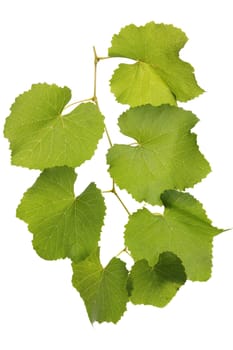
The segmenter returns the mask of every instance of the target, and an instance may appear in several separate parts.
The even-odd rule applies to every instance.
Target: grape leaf
[[[103,322],[111,322],[116,323],[121,317],[126,310],[126,304],[128,300],[127,283],[128,273],[124,262],[117,258],[113,258],[105,268],[102,267],[99,258],[99,251],[90,256],[85,260],[81,262],[72,264],[73,270],[73,280],[72,278],[73,285],[79,292],[85,303],[89,318],[92,323],[96,321],[100,323]]]
[[[102,136],[104,129],[103,117],[94,103],[84,103],[80,105],[67,114],[62,114],[64,108],[71,98],[71,93],[70,89],[66,87],[62,88],[55,85],[41,84],[36,84],[28,91],[19,96],[11,108],[11,114],[6,120],[4,132],[5,136],[9,139],[12,152],[12,164],[37,169],[43,169],[58,166],[65,166],[76,167],[92,157],[97,146],[98,141]]]
[[[196,124],[198,120],[196,116],[190,112],[174,106],[166,105],[157,107],[149,105],[129,109],[119,117],[119,125],[122,133],[137,140],[137,145],[114,145],[109,151],[107,155],[107,160],[110,174],[120,188],[125,189],[138,201],[145,201],[152,204],[161,204],[160,194],[167,189],[178,189],[182,190],[188,187],[191,187],[205,177],[210,171],[210,166],[198,149],[195,134],[190,133],[190,129]]]
[[[172,25],[158,24],[151,22],[143,26],[138,27],[132,24],[123,28],[118,35],[114,35],[112,41],[112,45],[109,49],[109,57],[123,57],[135,60],[135,64],[120,64],[119,68],[115,71],[111,80],[111,89],[115,96],[118,102],[129,105],[133,107],[145,104],[159,105],[164,104],[176,104],[176,99],[183,102],[187,101],[201,94],[203,91],[197,84],[194,74],[194,69],[189,63],[182,61],[179,57],[179,52],[188,40],[184,32]]]
[[[178,290],[186,281],[186,276],[184,268],[180,259],[174,254],[170,252],[165,252],[160,254],[158,262],[155,266],[150,267],[146,260],[137,261],[133,267],[130,274],[131,286],[131,301],[135,304],[140,304],[151,305],[159,307],[163,307],[168,304],[170,300],[174,297]]]
[[[29,231],[33,232],[33,246],[37,253],[44,259],[53,260],[68,257],[76,261],[84,259],[92,252],[96,250],[98,243],[105,213],[105,204],[100,190],[92,183],[86,188],[82,194],[75,198],[74,191],[74,183],[76,178],[76,174],[72,168],[64,167],[45,169],[31,188],[25,193],[21,202],[17,210],[17,217],[25,221],[28,225]]]
[[[125,242],[133,257],[136,260],[146,259],[152,267],[156,263],[160,254],[165,251],[174,252],[182,261],[188,278],[193,281],[197,280],[204,281],[210,278],[211,272],[212,248],[213,237],[223,231],[212,226],[201,204],[194,197],[187,193],[183,193],[173,190],[167,190],[161,196],[165,209],[164,215],[153,214],[144,208],[138,211],[131,216],[125,230]]]

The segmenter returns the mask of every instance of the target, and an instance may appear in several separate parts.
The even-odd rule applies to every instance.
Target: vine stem
[[[113,181],[113,185],[112,192],[117,198],[127,213],[129,216],[130,214],[130,213],[128,209],[120,197],[116,191],[115,184]]]
[[[113,193],[117,198],[129,216],[130,215],[131,215],[130,211],[128,209],[121,198],[120,197],[117,192],[115,187],[115,183],[113,180],[113,186],[111,190],[106,190],[101,192],[104,193]]]
[[[100,60],[104,60],[111,59],[114,57],[106,56],[101,56],[103,57],[99,56],[98,57],[99,62]]]
[[[97,66],[99,61],[105,59],[107,59],[107,57],[98,57],[97,54],[95,47],[96,46],[93,46],[94,56],[94,88],[93,99],[96,104],[96,105],[100,111],[98,100],[97,97]],[[113,145],[107,128],[105,124],[105,131],[108,141],[110,145],[111,148]]]
[[[130,253],[131,252],[129,252],[127,247],[124,247],[117,255],[116,253],[116,257],[120,256],[121,254],[125,252],[126,253],[131,257],[132,257]]]
[[[94,58],[94,91],[93,95],[95,100],[95,102],[99,109],[99,107],[97,97],[97,65],[99,60],[97,54],[95,47],[96,46],[93,46]]]
[[[74,105],[79,104],[84,102],[93,101],[93,97],[89,98],[88,98],[77,101],[74,102],[65,106],[64,109],[66,109],[73,106]]]
[[[99,61],[107,59],[112,57],[98,57],[95,46],[93,46],[94,58],[94,82],[93,97],[92,99],[96,105],[100,112],[100,110],[97,95],[97,66]],[[129,216],[130,214],[130,212],[120,197],[116,191],[114,179],[113,181],[112,190],[108,191],[103,191],[103,193],[113,193],[117,198]],[[114,146],[113,145],[112,141],[105,123],[105,131],[110,147]]]

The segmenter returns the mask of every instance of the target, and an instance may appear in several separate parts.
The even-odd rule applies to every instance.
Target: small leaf
[[[85,303],[89,318],[92,323],[96,321],[100,323],[103,322],[111,322],[116,323],[121,317],[125,311],[128,298],[127,286],[128,273],[124,262],[117,258],[113,258],[105,268],[102,267],[99,258],[99,251],[98,253],[93,254],[85,260],[79,263],[72,263],[73,271],[73,280],[72,278],[73,285],[79,292]]]
[[[12,153],[12,164],[35,169],[43,169],[58,166],[65,166],[76,167],[92,157],[99,141],[102,136],[104,129],[103,117],[96,106],[92,103],[81,104],[68,114],[62,114],[64,108],[71,98],[71,91],[67,87],[61,88],[55,85],[42,84],[32,85],[32,89],[19,96],[11,108],[11,114],[6,120],[4,134],[9,140]]]
[[[198,148],[195,134],[190,133],[190,129],[194,127],[198,120],[196,116],[190,112],[174,106],[165,105],[157,107],[147,105],[127,110],[119,119],[119,125],[122,133],[136,140],[136,145],[114,145],[109,151],[107,155],[107,160],[110,174],[120,188],[125,189],[139,202],[144,201],[154,205],[161,204],[160,194],[167,189],[178,189],[182,190],[186,188],[191,187],[205,177],[210,171],[210,166]]]
[[[75,198],[74,191],[74,183],[76,178],[76,174],[72,168],[65,167],[46,169],[39,177],[31,188],[25,193],[21,202],[17,210],[17,217],[25,221],[28,225],[29,231],[33,232],[33,246],[37,253],[44,259],[53,260],[68,257],[76,261],[84,259],[97,248],[105,213],[105,204],[100,190],[96,188],[95,184],[91,183],[82,194]]]
[[[145,104],[159,105],[164,104],[176,104],[176,100],[184,102],[200,95],[203,91],[198,85],[195,78],[193,66],[179,58],[179,52],[184,46],[188,39],[185,34],[179,29],[171,25],[159,24],[151,22],[143,26],[138,27],[132,24],[123,28],[118,35],[114,35],[112,41],[112,45],[109,49],[109,57],[123,57],[135,60],[136,64],[121,64],[114,74],[111,81],[111,89],[119,102],[129,105],[133,107]]]
[[[135,304],[140,304],[151,305],[159,307],[163,307],[168,304],[170,300],[174,297],[178,290],[186,281],[186,276],[184,268],[181,261],[177,256],[170,252],[165,252],[159,255],[159,260],[156,265],[150,267],[146,260],[141,260],[136,262],[131,271],[130,276],[132,286],[131,297],[131,301]]]
[[[212,243],[214,236],[223,231],[212,226],[201,204],[193,197],[187,193],[183,193],[172,190],[163,192],[162,199],[165,206],[165,210],[164,215],[154,215],[146,209],[139,210],[131,216],[125,230],[125,242],[133,257],[136,260],[146,259],[152,267],[157,262],[160,254],[165,251],[173,252],[181,259],[185,269],[188,279],[194,280],[204,281],[210,278],[211,273],[212,247]]]

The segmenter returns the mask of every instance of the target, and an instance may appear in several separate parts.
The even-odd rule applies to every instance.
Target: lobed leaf
[[[212,262],[212,243],[214,236],[223,231],[212,226],[201,204],[194,197],[187,193],[183,193],[173,190],[167,190],[161,196],[165,209],[164,215],[153,214],[146,209],[139,210],[131,216],[125,230],[125,243],[135,260],[146,259],[151,267],[158,261],[160,254],[167,251],[172,252],[178,256],[182,261],[188,278],[194,281],[204,281],[210,278]]]
[[[66,87],[62,88],[55,85],[41,84],[36,84],[28,91],[19,96],[11,108],[11,113],[6,120],[4,134],[9,140],[12,153],[12,164],[35,169],[43,169],[58,166],[65,166],[76,167],[92,157],[99,141],[104,131],[104,124],[103,117],[94,103],[84,103],[80,105],[67,114],[62,114],[65,106],[69,101],[71,97],[71,93],[70,89]]]
[[[57,167],[59,168],[46,169],[39,177],[31,188],[25,193],[17,210],[17,217],[28,223],[28,228],[33,234],[33,246],[40,257],[49,260],[53,260],[68,257],[75,261],[83,260],[91,253],[97,249],[105,213],[105,203],[100,191],[93,182],[86,188],[82,194],[75,198],[74,191],[74,183],[76,178],[76,174],[72,168],[64,167]]]
[[[171,25],[151,23],[138,27],[132,24],[122,28],[119,34],[113,36],[112,45],[109,49],[109,57],[124,57],[137,61],[133,64],[120,64],[118,69],[114,73],[110,83],[112,92],[113,92],[118,102],[132,106],[132,107],[147,104],[157,105],[166,104],[171,104],[175,105],[177,100],[184,102],[200,95],[203,91],[198,85],[195,78],[193,66],[179,58],[179,52],[188,40],[184,32],[177,28]]]
[[[198,148],[195,134],[191,133],[190,129],[194,127],[198,120],[196,116],[190,112],[174,106],[165,105],[157,107],[149,105],[129,109],[119,117],[119,125],[122,133],[136,140],[136,145],[114,145],[109,151],[107,155],[107,161],[109,165],[109,173],[120,188],[125,189],[139,202],[144,201],[154,205],[161,204],[160,194],[167,189],[178,189],[182,190],[188,187],[191,187],[205,177],[210,171],[210,166]]]
[[[131,293],[131,301],[136,304],[154,305],[152,306],[162,307],[166,306],[175,295],[179,289],[186,281],[186,276],[184,268],[180,259],[174,254],[170,252],[165,252],[160,254],[158,262],[153,266],[151,267],[146,260],[138,260],[132,268],[130,275]]]
[[[85,303],[89,318],[92,323],[96,321],[100,323],[103,322],[111,322],[116,323],[121,317],[126,310],[126,304],[128,300],[127,283],[128,273],[124,262],[117,258],[113,258],[105,268],[102,267],[99,258],[99,251],[98,251],[90,256],[85,260],[81,262],[72,264],[73,270],[73,277],[72,279],[73,285],[79,292]]]

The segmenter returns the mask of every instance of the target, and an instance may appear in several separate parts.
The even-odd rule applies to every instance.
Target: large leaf
[[[165,105],[157,107],[148,105],[130,109],[121,115],[119,121],[119,125],[122,133],[136,140],[138,143],[131,145],[115,145],[108,151],[107,160],[110,174],[121,189],[126,189],[138,201],[145,201],[152,204],[161,204],[160,196],[163,191],[167,189],[178,189],[182,190],[188,187],[191,187],[205,177],[210,172],[210,166],[198,149],[195,134],[190,133],[190,129],[196,124],[198,120],[196,116],[190,112],[174,106]]]
[[[191,99],[204,92],[197,84],[194,74],[194,69],[189,63],[182,61],[179,57],[179,52],[188,40],[186,36],[181,30],[170,25],[158,24],[151,22],[143,26],[138,27],[132,24],[123,28],[118,35],[114,35],[112,41],[112,45],[109,49],[109,56],[114,57],[123,57],[135,60],[135,64],[121,64],[114,74],[111,81],[111,89],[119,102],[135,106],[146,104],[159,105],[167,103],[172,104],[176,104],[176,99],[183,102]]]
[[[45,259],[51,260],[68,257],[76,261],[84,259],[97,248],[105,213],[105,204],[100,190],[96,188],[95,184],[91,183],[82,194],[75,198],[74,191],[74,183],[76,178],[76,174],[72,168],[64,167],[59,167],[45,170],[40,176],[32,187],[25,193],[21,202],[17,210],[17,216],[28,224],[28,228],[33,234],[33,244],[34,248],[41,257]]]
[[[72,279],[73,285],[79,292],[85,303],[90,321],[92,322],[111,322],[116,323],[121,317],[125,311],[128,298],[127,285],[128,273],[124,262],[114,257],[104,269],[102,266],[99,259],[99,253],[98,251],[80,263],[73,263],[72,265],[74,274]]]
[[[130,274],[131,296],[131,301],[135,304],[140,304],[151,305],[159,307],[163,307],[169,303],[169,302],[175,295],[179,289],[186,281],[186,275],[181,260],[177,256],[170,252],[165,252],[159,255],[159,260],[156,265],[151,267],[146,260],[137,261],[133,267]]]
[[[212,226],[210,221],[200,203],[188,193],[183,193],[173,190],[166,191],[162,196],[162,200],[165,207],[164,215],[157,215],[153,214],[146,209],[139,210],[131,216],[126,226],[125,237],[125,241],[134,259],[137,260],[146,259],[152,267],[158,260],[159,254],[165,251],[170,251],[177,255],[182,261],[188,278],[192,280],[198,280],[203,281],[208,279],[211,275],[212,245],[213,237],[223,231]]]
[[[75,167],[81,164],[92,157],[104,130],[104,126],[103,117],[96,106],[92,103],[81,104],[68,114],[62,114],[64,108],[71,98],[71,91],[68,87],[61,88],[55,85],[42,84],[32,85],[32,89],[19,96],[11,108],[11,113],[6,121],[4,133],[9,140],[12,153],[12,164],[30,168],[41,169],[65,165]]]

